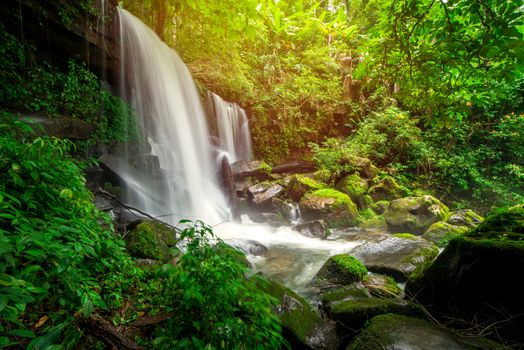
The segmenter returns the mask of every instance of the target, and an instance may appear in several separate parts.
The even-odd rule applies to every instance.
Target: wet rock
[[[411,316],[423,314],[421,310],[416,304],[406,300],[377,298],[369,296],[366,289],[357,289],[353,286],[349,286],[331,291],[322,295],[322,304],[327,316],[339,324],[339,332],[346,335],[352,331],[357,331],[365,325],[366,321],[378,315],[392,312]]]
[[[355,282],[361,281],[367,274],[367,270],[363,263],[354,257],[347,254],[339,254],[331,257],[325,262],[315,277],[316,280],[333,285],[348,285]]]
[[[395,179],[389,176],[387,176],[382,179],[376,180],[374,185],[370,187],[368,193],[372,198],[374,202],[382,201],[386,200],[389,201],[400,198],[404,197],[408,194],[408,190],[398,184]]]
[[[399,281],[405,281],[416,269],[433,260],[438,254],[438,248],[431,243],[419,237],[408,235],[402,235],[401,237],[391,236],[377,243],[373,242],[367,242],[353,249],[351,253],[365,264],[369,271],[388,275]]]
[[[309,177],[302,175],[295,175],[290,178],[288,183],[286,187],[286,197],[294,202],[298,202],[306,193],[327,187],[328,186],[324,184]]]
[[[262,183],[249,187],[248,192],[248,196],[250,205],[255,209],[259,211],[267,211],[272,209],[276,209],[272,205],[274,200],[282,193],[283,193],[284,189],[281,185],[268,183]]]
[[[247,254],[258,256],[263,256],[268,250],[268,248],[262,244],[256,241],[252,240],[228,239],[226,243],[243,251]]]
[[[468,230],[468,228],[464,226],[456,226],[443,221],[439,221],[439,222],[432,224],[428,229],[421,237],[433,243],[440,247],[445,247],[451,239],[463,236]]]
[[[482,329],[496,326],[496,332],[500,337],[509,339],[514,343],[524,344],[524,298],[522,298],[522,288],[516,286],[516,270],[524,265],[524,207],[520,206],[499,212],[487,218],[463,237],[452,240],[434,262],[421,272],[413,275],[406,284],[406,294],[412,297],[425,306],[432,314],[440,319],[453,320],[451,326]]]
[[[364,179],[357,175],[353,174],[354,175],[348,175],[346,176],[336,184],[335,189],[346,194],[356,203],[358,203],[359,199],[365,194],[368,189],[368,181]]]
[[[237,181],[252,177],[260,181],[262,181],[270,179],[271,167],[262,161],[251,161],[241,160],[231,164],[231,169],[235,179]]]
[[[393,278],[389,276],[382,275],[376,274],[365,276],[362,282],[365,288],[367,288],[371,295],[376,297],[393,299],[396,298],[402,298],[404,294],[402,290]]]
[[[323,220],[316,220],[313,221],[297,225],[292,229],[297,231],[301,234],[308,237],[315,237],[325,239],[331,233],[325,221]]]
[[[457,226],[465,226],[471,228],[476,226],[483,221],[482,217],[473,211],[469,209],[465,209],[463,210],[459,210],[451,212],[447,221],[449,224]]]
[[[346,348],[346,350],[359,350],[364,349],[368,350],[399,349],[433,350],[435,349],[458,350],[465,350],[482,349],[487,350],[504,349],[504,347],[489,343],[485,340],[480,338],[461,338],[451,331],[437,327],[427,321],[416,318],[393,314],[385,314],[374,317],[370,320],[364,331],[359,334]]]
[[[334,325],[331,323],[322,319],[318,313],[300,296],[276,281],[269,281],[269,283],[261,285],[261,289],[279,301],[276,307],[276,311],[282,323],[284,337],[290,344],[293,349],[324,349],[326,350],[337,349],[339,345],[337,339]]]
[[[395,200],[391,202],[385,215],[385,219],[389,230],[392,232],[405,232],[420,235],[424,233],[433,223],[446,219],[449,213],[449,209],[437,199],[428,195],[416,197],[408,197]]]
[[[299,204],[302,216],[305,220],[315,220],[324,219],[330,227],[350,226],[355,224],[358,213],[356,206],[347,195],[338,191],[330,189],[322,189],[310,192],[303,196]]]

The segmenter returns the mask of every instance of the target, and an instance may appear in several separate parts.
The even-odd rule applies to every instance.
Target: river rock
[[[369,296],[368,290],[352,285],[325,293],[321,296],[323,309],[328,317],[337,322],[339,331],[346,334],[350,332],[350,330],[357,331],[365,325],[366,321],[378,315],[392,312],[411,316],[423,314],[421,309],[415,304],[407,300],[378,298]]]
[[[325,221],[323,220],[315,220],[313,221],[297,225],[292,229],[297,231],[301,234],[308,237],[315,237],[325,239],[331,233]]]
[[[346,176],[336,184],[335,189],[346,194],[356,203],[358,203],[360,198],[365,195],[368,188],[368,181],[355,174]]]
[[[363,349],[370,350],[396,349],[431,350],[439,349],[454,350],[466,350],[481,349],[485,350],[506,349],[504,347],[489,343],[485,339],[469,337],[465,338],[458,337],[454,332],[441,328],[435,326],[429,322],[421,319],[395,314],[384,314],[372,318],[369,322],[364,330],[346,347],[346,350],[359,350]]]
[[[368,193],[375,203],[376,202],[385,200],[389,201],[400,198],[405,197],[408,193],[407,189],[399,185],[394,178],[390,176],[387,176],[381,179],[374,179],[375,184],[370,187]]]
[[[332,189],[321,189],[306,194],[301,198],[299,205],[302,216],[305,220],[313,220],[324,219],[330,227],[347,226],[354,224],[358,214],[357,207],[351,200],[348,195]]]
[[[421,237],[433,243],[440,247],[445,247],[451,239],[457,237],[462,236],[468,231],[468,227],[464,226],[456,226],[444,221],[439,221],[439,222],[432,224],[428,229]]]
[[[241,160],[231,164],[231,169],[233,174],[236,181],[240,181],[249,177],[252,177],[260,181],[262,181],[270,179],[271,167],[262,161],[251,161]]]
[[[403,297],[403,292],[397,283],[392,277],[378,274],[373,274],[365,277],[362,282],[365,288],[367,288],[371,295],[376,297],[394,299]]]
[[[354,282],[361,281],[367,274],[367,270],[363,263],[354,257],[347,254],[339,254],[331,257],[325,262],[315,277],[316,280],[325,283],[333,285],[348,285]]]
[[[459,210],[451,212],[447,221],[449,224],[457,226],[465,226],[471,228],[476,226],[483,221],[482,217],[473,211],[469,209],[465,209],[463,210]]]
[[[417,197],[408,197],[395,200],[391,202],[385,215],[385,219],[389,230],[392,232],[405,232],[420,235],[424,233],[433,223],[446,219],[449,213],[449,209],[437,199],[428,195],[424,195]]]
[[[289,181],[286,187],[286,197],[295,202],[298,202],[306,193],[328,187],[326,185],[309,177],[302,175],[294,175],[288,179]]]
[[[281,284],[275,281],[269,281],[269,283],[261,285],[261,289],[279,301],[275,309],[281,321],[283,329],[283,336],[290,344],[292,349],[324,349],[326,350],[337,349],[339,345],[335,330],[335,326],[331,323],[321,318],[319,314],[300,296]]]
[[[522,288],[518,285],[519,275],[516,271],[524,266],[524,207],[520,206],[503,211],[487,218],[475,228],[468,232],[465,237],[452,240],[434,262],[421,272],[413,275],[406,284],[406,293],[428,308],[429,312],[440,319],[453,320],[455,326],[480,329],[495,327],[498,335],[519,344],[524,344],[524,299],[522,295]]]
[[[385,274],[394,278],[399,281],[405,281],[416,269],[433,260],[438,254],[438,248],[431,243],[419,237],[411,235],[402,235],[401,237],[391,236],[379,242],[367,242],[353,249],[351,253],[357,258],[364,263],[368,270],[372,272]]]
[[[276,199],[282,192],[283,194],[284,189],[281,185],[269,183],[261,183],[256,185],[249,187],[248,192],[248,196],[250,205],[255,209],[262,211],[266,211],[272,209],[274,209],[272,205],[273,203],[273,199]]]

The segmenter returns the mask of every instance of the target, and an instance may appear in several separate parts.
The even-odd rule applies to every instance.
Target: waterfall
[[[252,154],[251,135],[250,135],[248,119],[245,111],[236,104],[225,101],[219,96],[209,91],[208,97],[214,115],[216,119],[221,151],[225,152],[231,164],[239,160],[251,160]]]
[[[197,90],[188,70],[175,51],[162,42],[154,32],[138,19],[124,9],[118,9],[120,23],[121,63],[121,94],[134,108],[137,114],[143,142],[137,147],[129,146],[127,152],[127,162],[118,162],[121,177],[125,180],[129,193],[128,199],[132,204],[154,216],[161,216],[166,222],[175,223],[181,218],[198,219],[212,225],[228,219],[229,210],[225,199],[217,184],[217,167],[212,160],[208,129],[205,116]]]

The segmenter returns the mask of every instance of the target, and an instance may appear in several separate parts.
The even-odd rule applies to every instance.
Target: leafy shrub
[[[260,276],[252,276],[249,280],[244,277],[247,268],[235,254],[217,254],[210,240],[225,244],[215,238],[210,228],[201,222],[196,222],[194,226],[188,228],[181,235],[181,239],[187,239],[187,250],[176,266],[165,264],[159,274],[163,281],[163,289],[159,292],[169,308],[175,311],[173,317],[168,320],[164,326],[157,329],[154,344],[158,349],[213,349],[217,348],[234,349],[278,349],[283,345],[278,318],[271,310],[273,300],[258,289],[256,283],[264,283]]]

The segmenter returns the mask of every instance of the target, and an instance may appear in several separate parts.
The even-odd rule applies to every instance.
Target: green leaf
[[[47,334],[36,338],[28,345],[27,350],[41,350],[48,349],[52,345],[58,341],[59,341],[63,330],[67,323],[63,323],[49,329]]]
[[[8,334],[15,336],[27,338],[33,338],[35,337],[35,333],[29,330],[25,329],[18,329],[8,332]]]
[[[82,311],[83,315],[85,318],[89,317],[94,310],[94,306],[92,302],[87,293],[84,293],[81,299],[82,307]]]

